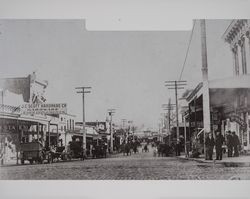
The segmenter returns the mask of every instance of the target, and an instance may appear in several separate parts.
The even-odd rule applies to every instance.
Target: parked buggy
[[[92,157],[95,158],[106,158],[107,154],[107,150],[106,146],[95,146],[94,148],[93,146],[92,153]]]
[[[49,151],[51,151],[52,163],[56,158],[58,162],[60,160],[61,160],[65,161],[70,160],[72,159],[72,155],[71,151],[67,151],[65,150],[65,146],[61,146],[59,147],[54,147]]]
[[[70,143],[70,157],[73,158],[81,158],[83,160],[85,159],[84,150],[83,152],[82,142],[78,141],[73,141],[71,142]]]
[[[173,149],[172,147],[167,144],[162,143],[160,144],[159,144],[157,148],[158,156],[165,157],[173,155],[174,150]]]
[[[21,164],[24,164],[25,160],[27,160],[32,164],[35,162],[43,164],[45,160],[49,163],[52,162],[52,155],[50,151],[46,150],[43,146],[39,141],[33,141],[35,142],[21,143],[20,146],[20,154]]]

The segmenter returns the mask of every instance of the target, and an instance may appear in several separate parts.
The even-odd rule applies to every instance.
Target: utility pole
[[[164,85],[168,87],[168,89],[174,89],[175,91],[176,108],[176,117],[177,133],[177,141],[179,141],[179,125],[178,110],[178,92],[177,94],[178,89],[184,89],[183,85],[184,86],[188,84],[185,83],[188,81],[181,80],[177,81],[165,81],[166,85]]]
[[[112,115],[115,113],[115,109],[108,109],[108,111],[110,118],[110,152],[113,153],[113,134],[112,119]]]
[[[83,138],[82,142],[83,152],[83,160],[86,155],[86,136],[85,121],[85,93],[90,93],[90,90],[88,90],[92,88],[90,87],[76,87],[75,89],[79,90],[77,92],[77,93],[81,93],[82,95],[83,111],[82,119],[83,121],[82,120],[83,124]]]
[[[168,111],[168,125],[169,139],[169,147],[171,143],[171,110],[173,110],[173,109],[175,105],[176,104],[171,104],[171,98],[169,98],[169,100],[168,104],[165,104],[161,105],[165,108],[163,109]]]
[[[125,123],[128,121],[125,119],[120,120],[122,121],[122,128],[124,132],[124,139],[125,143],[128,141],[125,139],[127,139],[125,127]]]
[[[132,133],[134,132],[133,131],[132,126],[133,128],[133,121],[131,119],[129,122],[128,120],[129,128],[129,134],[132,130]],[[133,136],[133,140],[134,142],[134,134],[131,135]]]
[[[210,99],[209,95],[208,70],[207,55],[206,36],[206,26],[205,19],[201,19],[200,21],[201,35],[201,50],[202,64],[202,68],[203,86],[203,117],[204,135],[204,155],[205,153],[205,134],[211,131],[210,110],[210,103],[209,99]]]

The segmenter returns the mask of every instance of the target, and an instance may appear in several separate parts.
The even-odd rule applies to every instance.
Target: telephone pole
[[[168,112],[168,125],[169,139],[169,146],[171,143],[171,110],[173,110],[173,109],[175,105],[176,104],[171,104],[171,98],[169,98],[169,100],[168,104],[164,104],[162,105],[165,111],[166,109]]]
[[[83,152],[83,160],[86,155],[86,136],[85,121],[85,93],[90,93],[90,90],[88,90],[92,88],[90,87],[77,87],[74,89],[77,89],[77,93],[81,93],[82,95],[83,111],[82,119],[83,121],[82,120],[83,124],[83,138],[82,142]]]
[[[125,123],[128,121],[125,119],[120,120],[122,121],[122,128],[124,131],[124,133],[123,133],[125,144],[127,141],[127,137],[125,127]]]
[[[184,89],[184,86],[188,84],[185,83],[188,81],[180,80],[178,81],[165,81],[166,85],[164,85],[168,87],[168,89],[174,89],[175,91],[176,108],[176,117],[177,133],[177,141],[179,141],[179,125],[178,110],[178,89]]]
[[[200,21],[201,35],[201,49],[202,67],[203,86],[203,117],[204,135],[204,154],[206,154],[205,151],[206,151],[205,142],[206,133],[210,132],[211,131],[210,104],[209,90],[208,75],[208,71],[207,54],[206,35],[206,26],[205,19],[201,19]]]
[[[113,132],[112,121],[112,117],[115,112],[115,109],[108,109],[108,111],[110,118],[110,151],[112,154],[113,150]]]

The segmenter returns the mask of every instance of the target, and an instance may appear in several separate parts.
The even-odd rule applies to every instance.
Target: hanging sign
[[[235,122],[239,124],[243,129],[246,129],[247,128],[247,124],[246,123],[240,116],[236,114],[232,114],[231,116],[230,114],[230,120],[231,122]]]

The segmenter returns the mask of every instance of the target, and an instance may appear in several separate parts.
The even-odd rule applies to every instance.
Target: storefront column
[[[48,123],[48,145],[49,149],[51,144],[49,143],[51,142],[50,139],[50,120]]]
[[[236,44],[231,50],[232,50],[233,60],[233,66],[234,64],[233,68],[234,66],[233,70],[233,74],[235,75],[239,75],[239,67],[238,52],[238,48]]]
[[[247,74],[247,70],[246,59],[246,55],[245,42],[245,38],[243,37],[239,40],[239,44],[241,48],[241,52],[242,66],[242,72],[243,74]]]
[[[249,52],[248,57],[249,59],[248,60],[250,61],[250,34],[250,30],[246,32],[246,36],[248,39],[248,44]],[[247,63],[249,67],[250,62],[248,63]]]
[[[39,127],[39,123],[37,123],[37,140],[39,140],[39,129],[40,131]]]
[[[56,126],[57,135],[56,144],[57,148],[59,144],[59,134],[58,123]]]
[[[250,139],[249,141],[250,137],[249,133],[250,134],[249,124],[250,126],[249,121],[249,114],[250,113],[246,112],[246,116],[245,120],[247,125],[247,130],[246,128],[247,132],[246,131],[247,135],[247,150],[249,150],[250,148]]]

